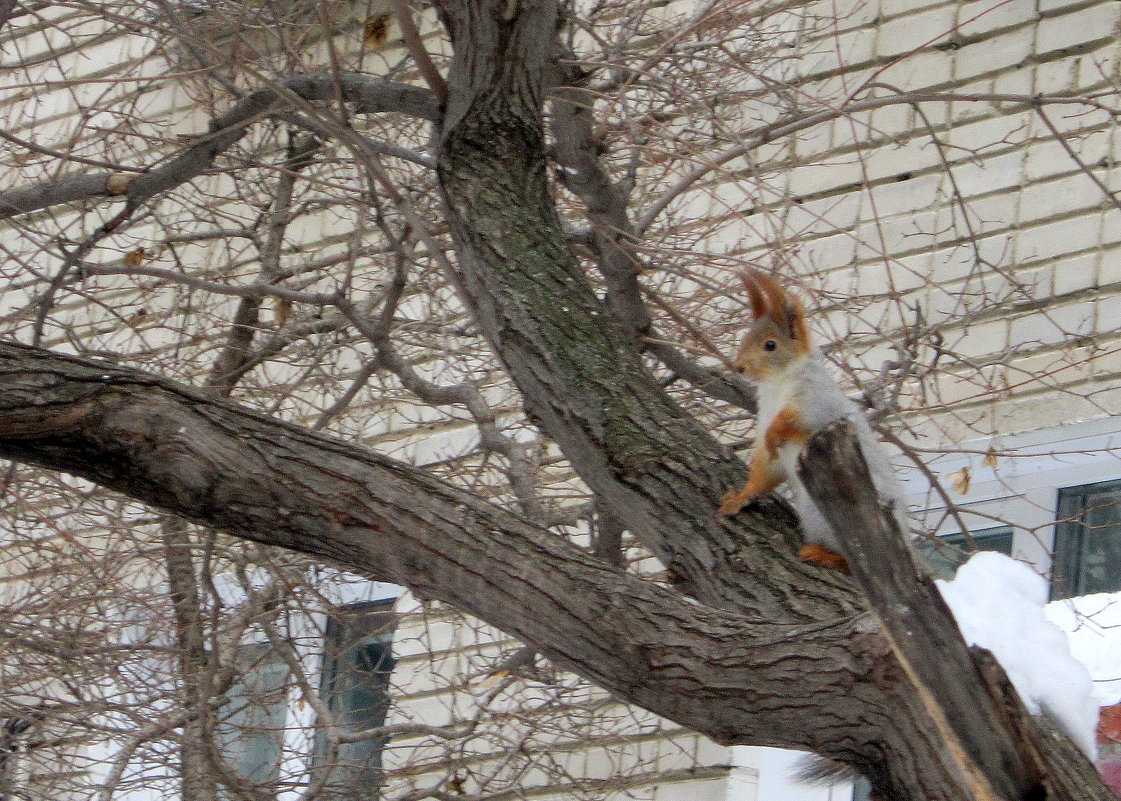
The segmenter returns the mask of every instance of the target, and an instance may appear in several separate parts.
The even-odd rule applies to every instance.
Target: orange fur
[[[846,574],[850,573],[846,558],[818,543],[808,543],[799,549],[799,557],[803,562],[820,567],[838,570]]]
[[[753,271],[741,273],[741,279],[748,294],[752,309],[752,316],[757,319],[766,315],[768,311],[767,299],[760,290],[756,279],[757,273]]]
[[[789,442],[796,443],[799,447],[804,446],[812,432],[803,424],[801,414],[795,407],[785,407],[773,418],[764,435],[764,444],[770,460],[777,459],[779,447]]]
[[[772,469],[771,462],[765,455],[765,449],[757,448],[752,455],[747,482],[740,490],[731,490],[722,497],[722,503],[719,509],[719,515],[733,515],[737,513],[745,506],[757,498],[770,492],[779,486],[784,479]]]

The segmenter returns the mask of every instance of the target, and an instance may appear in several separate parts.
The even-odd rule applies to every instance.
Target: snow
[[[1000,553],[978,552],[960,568],[953,580],[936,582],[966,641],[989,650],[1002,666],[1031,714],[1046,714],[1057,722],[1092,760],[1096,757],[1095,731],[1098,719],[1098,704],[1094,697],[1090,671],[1072,655],[1066,632],[1048,619],[1045,611],[1048,595],[1047,582],[1028,566]]]
[[[1121,593],[1100,593],[1052,602],[1046,608],[1047,618],[1066,632],[1073,655],[1087,667],[1093,680],[1093,697],[1098,706],[1110,706],[1121,702]]]

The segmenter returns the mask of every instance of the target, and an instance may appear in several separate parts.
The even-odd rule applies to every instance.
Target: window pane
[[[268,643],[256,643],[238,647],[237,658],[241,676],[226,693],[228,700],[221,710],[216,735],[220,750],[229,765],[241,777],[258,785],[277,782],[282,753],[287,704],[288,667]]]
[[[1060,490],[1054,555],[1052,595],[1055,599],[1085,594],[1121,590],[1121,482],[1112,481]]]
[[[339,611],[328,620],[325,635],[321,696],[332,715],[331,721],[321,721],[316,736],[316,765],[318,770],[331,770],[322,796],[327,799],[374,798],[381,783],[381,758],[386,739],[379,737],[366,738],[353,743],[341,743],[333,759],[327,753],[327,739],[322,727],[333,724],[350,733],[383,727],[389,706],[389,681],[394,662],[392,654],[392,638],[396,620],[390,601],[355,605]]]
[[[870,801],[871,795],[871,783],[866,779],[862,777],[855,781],[853,789],[852,801]]]
[[[972,545],[964,534],[956,533],[920,541],[916,547],[917,551],[925,560],[932,573],[937,576],[952,577],[956,571],[976,551],[994,551],[1010,555],[1012,550],[1013,532],[1011,527],[1006,526],[971,532]]]

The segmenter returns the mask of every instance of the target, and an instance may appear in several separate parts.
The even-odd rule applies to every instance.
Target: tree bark
[[[870,473],[850,424],[841,420],[812,436],[802,457],[801,477],[818,507],[841,535],[838,540],[855,579],[860,584],[900,666],[912,681],[917,696],[927,705],[942,748],[970,788],[969,798],[998,799],[1116,798],[1101,782],[1093,765],[1059,730],[1032,720],[1002,671],[988,653],[966,645],[949,610],[931,579],[917,566],[893,511],[878,500]],[[890,798],[897,794],[894,775],[868,766]]]
[[[744,465],[668,398],[644,366],[627,329],[596,296],[587,277],[571,255],[548,189],[542,119],[543,77],[554,55],[557,14],[554,2],[522,4],[509,20],[504,1],[452,4],[452,26],[456,36],[437,171],[461,271],[455,277],[466,302],[523,396],[528,413],[557,442],[578,473],[623,524],[653,550],[692,595],[709,603],[751,609],[765,616],[813,620],[848,613],[856,600],[842,583],[787,558],[769,558],[791,551],[791,518],[782,505],[762,505],[746,510],[741,520],[730,522],[714,515],[722,492],[744,479]]]
[[[0,342],[0,456],[75,474],[177,515],[261,543],[293,549],[372,578],[406,585],[423,597],[442,599],[515,635],[542,652],[623,697],[724,742],[753,742],[808,748],[815,746],[818,730],[808,724],[816,708],[844,703],[850,692],[874,696],[868,655],[884,650],[857,607],[822,620],[774,625],[766,618],[702,606],[665,587],[617,569],[550,532],[410,466],[272,419],[145,373]],[[807,713],[801,727],[790,724]]]

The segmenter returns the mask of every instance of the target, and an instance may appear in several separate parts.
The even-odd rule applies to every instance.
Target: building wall
[[[1036,95],[1107,93],[1116,86],[1120,5],[1110,0],[843,1],[766,4],[759,26],[773,57],[729,83],[739,94],[713,98],[722,124],[748,133],[697,154],[700,164],[726,147],[743,148],[679,194],[649,228],[667,270],[648,273],[649,285],[683,300],[684,314],[728,351],[743,309],[727,291],[706,294],[685,267],[698,261],[706,279],[726,290],[745,264],[774,269],[805,298],[815,333],[855,392],[875,386],[883,361],[897,359],[906,326],[925,332],[917,369],[891,398],[904,439],[942,477],[970,467],[976,479],[956,501],[970,520],[997,513],[1017,524],[1016,554],[1048,570],[1054,487],[1098,477],[1121,477],[1112,444],[1119,399],[1121,292],[1121,208],[1116,193],[1116,96],[1103,94],[1100,105],[1031,104]],[[405,596],[397,642],[393,722],[440,726],[470,720],[483,702],[499,714],[454,751],[425,736],[398,737],[386,751],[390,798],[454,780],[464,793],[501,796],[511,781],[530,797],[572,795],[674,800],[809,801],[849,792],[799,789],[785,779],[786,756],[763,750],[729,751],[566,678],[512,679],[509,689],[491,671],[519,647],[499,632],[434,604]],[[172,75],[141,94],[133,82],[99,83],[98,78],[165,76],[184,56],[173,44],[152,53],[142,37],[104,31],[59,7],[40,24],[5,34],[6,52],[42,57],[41,78],[56,81],[48,92],[13,77],[0,100],[5,125],[15,134],[52,146],[93,135],[77,111],[107,94],[135,117],[126,126],[116,121],[96,150],[102,158],[142,164],[182,147],[176,137],[206,130],[210,89]],[[132,361],[196,381],[188,365],[208,361],[218,348],[213,333],[180,328],[188,313],[218,323],[228,320],[237,300],[127,276],[92,276],[51,315],[43,342],[64,349],[77,334],[90,350],[120,350]],[[442,472],[479,462],[476,431],[465,418],[418,406],[396,381],[375,379],[374,390],[331,431]],[[145,263],[171,268],[210,262],[222,265],[220,279],[255,280],[260,254],[199,236],[189,205],[171,202],[160,207],[160,217],[112,240],[117,264],[140,247]],[[380,254],[361,252],[350,236],[362,204],[338,201],[294,220],[283,259],[310,290],[331,288],[314,268],[338,262],[370,270]],[[275,403],[286,418],[314,423],[323,406],[309,364],[334,377],[352,375],[367,359],[360,345],[346,345],[266,366],[241,390],[237,400],[270,409],[280,389],[304,380],[298,392]],[[9,224],[15,253],[37,252],[58,231],[77,242],[110,214],[61,208]],[[401,314],[407,333],[436,318],[452,326],[463,314],[453,295],[429,274],[421,276]],[[5,335],[28,338],[41,277],[17,270],[0,294]],[[495,375],[482,346],[466,337],[449,343],[455,362],[417,362],[425,376],[447,382],[483,369]],[[197,179],[194,191],[220,197],[230,220],[242,220],[257,198],[233,173]],[[49,179],[52,163],[33,159],[0,172],[0,190]],[[504,419],[518,413],[516,396],[497,377],[482,389]],[[750,435],[750,422],[710,408],[707,417],[730,442]],[[371,71],[391,68],[403,55],[392,41],[354,60]],[[562,464],[543,482],[557,499],[582,490]],[[650,166],[649,193],[672,186],[694,162],[686,160],[660,175]],[[939,510],[923,476],[909,467],[915,504]],[[378,9],[360,8],[343,39],[351,49]],[[749,148],[751,133],[794,121],[789,133]],[[343,154],[320,172],[322,180],[353,180]],[[667,23],[695,11],[694,0],[681,0],[660,10]],[[255,75],[232,58],[233,81],[251,86]],[[326,59],[324,44],[310,38],[308,64]],[[682,143],[695,144],[688,120],[677,120]],[[939,533],[954,531],[954,520],[927,518]],[[849,96],[858,96],[855,110],[833,114]],[[931,354],[934,327],[945,355]],[[24,573],[7,569],[14,592]],[[278,306],[265,311],[274,323],[285,312]],[[270,55],[267,40],[246,45]],[[83,54],[64,51],[80,37]]]

